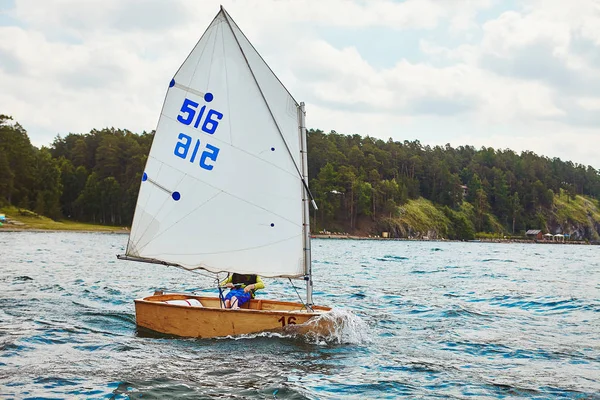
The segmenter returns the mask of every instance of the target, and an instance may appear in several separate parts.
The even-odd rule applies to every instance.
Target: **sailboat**
[[[306,281],[306,299],[294,302],[253,298],[239,309],[222,308],[222,297],[209,297],[172,293],[159,293],[135,300],[136,322],[138,326],[162,333],[188,337],[208,338],[276,330],[303,323],[330,311],[329,307],[314,305],[309,224],[309,203],[316,207],[308,186],[305,115],[304,103],[297,103],[222,6],[218,13],[169,84],[158,124],[143,175],[126,251],[119,259],[150,263],[215,274],[224,273],[255,274],[262,277],[300,279]]]

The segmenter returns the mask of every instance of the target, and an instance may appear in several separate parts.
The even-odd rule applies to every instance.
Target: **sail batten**
[[[222,8],[170,82],[142,180],[126,255],[139,259],[148,259],[190,270],[203,269],[213,272],[253,273],[268,277],[299,277],[305,273],[303,242],[303,190],[306,184],[302,178],[298,112],[298,104]]]

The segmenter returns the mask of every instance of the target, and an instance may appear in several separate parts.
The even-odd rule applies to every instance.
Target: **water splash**
[[[373,342],[371,330],[369,326],[359,317],[347,310],[334,308],[330,311],[313,318],[303,324],[293,325],[288,325],[284,328],[276,331],[270,331],[232,336],[220,337],[214,339],[240,340],[244,340],[260,338],[287,338],[300,339],[310,343],[321,345],[336,344],[365,344]]]
[[[372,342],[372,335],[369,326],[359,317],[347,310],[334,308],[330,311],[312,319],[303,324],[294,326],[287,326],[285,332],[303,336],[310,341],[319,344],[363,344]]]

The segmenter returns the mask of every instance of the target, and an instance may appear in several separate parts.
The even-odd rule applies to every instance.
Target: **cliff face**
[[[561,224],[555,221],[550,221],[548,225],[548,231],[553,233],[570,234],[570,237],[575,240],[586,240],[599,241],[600,239],[600,222],[591,220],[586,223],[573,223]]]
[[[580,240],[588,239],[594,241],[600,240],[600,206],[597,200],[582,196],[569,197],[565,192],[561,192],[560,195],[555,196],[553,208],[547,217],[546,229],[552,233],[570,234],[573,239]]]

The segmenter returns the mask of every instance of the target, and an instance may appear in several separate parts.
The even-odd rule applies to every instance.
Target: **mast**
[[[301,163],[303,186],[303,233],[305,278],[307,287],[306,303],[308,308],[312,309],[313,302],[312,297],[313,288],[312,273],[310,230],[309,205],[311,198],[308,188],[308,173],[307,150],[307,137],[305,119],[305,103],[301,101],[299,109],[299,115],[301,143],[300,152],[301,150]],[[313,200],[313,206],[316,207]]]

